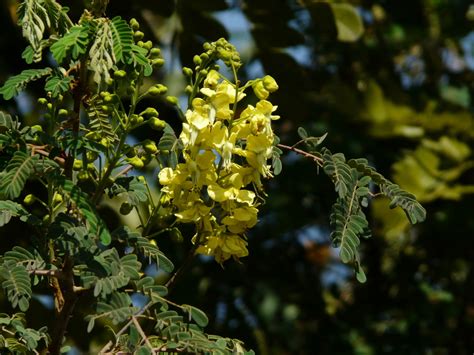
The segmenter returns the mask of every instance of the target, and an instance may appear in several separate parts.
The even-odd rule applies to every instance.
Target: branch
[[[276,145],[280,148],[295,152],[296,153],[312,160],[319,166],[322,167],[324,162],[324,159],[300,149],[293,147],[295,146],[290,146],[282,144],[280,144]]]
[[[59,279],[65,279],[65,276],[62,270],[49,270],[38,269],[34,270],[29,270],[28,272],[31,274],[41,276],[46,276],[53,277]]]
[[[137,329],[137,330],[145,342],[146,344],[154,354],[153,347],[149,341],[148,337],[146,335],[141,327],[139,322],[138,321],[135,316],[132,316],[132,321],[135,326]]]

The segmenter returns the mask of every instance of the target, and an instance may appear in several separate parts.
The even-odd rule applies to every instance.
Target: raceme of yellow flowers
[[[242,89],[237,90],[235,85],[222,78],[216,70],[210,70],[200,91],[202,97],[194,98],[191,107],[185,114],[186,120],[179,138],[184,145],[183,154],[184,162],[179,164],[175,168],[165,167],[158,174],[159,179],[165,199],[171,203],[178,221],[186,223],[195,223],[197,232],[192,241],[198,244],[197,253],[214,256],[217,262],[221,263],[231,257],[236,258],[248,255],[245,232],[257,223],[258,207],[262,199],[257,193],[262,190],[261,178],[272,178],[271,166],[267,164],[273,153],[274,134],[271,127],[271,121],[280,118],[272,113],[277,109],[266,99],[270,92],[276,91],[278,87],[274,79],[269,76],[253,81],[253,89],[259,100],[255,107],[249,104],[238,117],[234,111],[238,103],[245,95]]]

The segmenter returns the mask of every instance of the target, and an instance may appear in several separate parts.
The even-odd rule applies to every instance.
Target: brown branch
[[[59,280],[59,284],[64,298],[63,305],[57,304],[58,308],[56,308],[56,324],[52,333],[52,339],[48,349],[51,355],[59,355],[65,333],[71,316],[77,301],[77,296],[74,290],[73,262],[70,257],[66,257],[65,260],[62,271],[64,275],[64,279]],[[57,301],[55,295],[55,302]],[[58,280],[55,277],[54,280]]]
[[[137,329],[138,333],[140,334],[142,338],[145,342],[152,352],[153,354],[154,352],[153,347],[149,341],[148,337],[147,337],[138,321],[135,316],[132,316],[132,319],[133,323]]]
[[[318,166],[322,167],[324,162],[324,159],[300,149],[293,147],[295,146],[290,146],[282,144],[278,144],[277,147],[291,151],[292,151],[309,159],[313,160]]]
[[[29,270],[28,272],[31,274],[41,276],[46,276],[53,277],[59,279],[65,279],[65,275],[63,274],[62,270],[49,270],[37,269],[35,270]]]

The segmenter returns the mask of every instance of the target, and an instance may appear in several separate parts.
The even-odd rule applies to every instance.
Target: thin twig
[[[154,352],[152,344],[150,343],[148,338],[141,327],[141,326],[135,316],[132,316],[132,319],[133,323],[137,329],[137,330],[145,342],[152,352],[152,354],[156,353]]]
[[[314,161],[318,164],[318,166],[322,167],[324,162],[324,158],[323,160],[322,158],[312,154],[300,149],[293,147],[295,146],[290,146],[282,144],[278,144],[277,146],[284,149],[295,152],[296,153],[301,155]]]

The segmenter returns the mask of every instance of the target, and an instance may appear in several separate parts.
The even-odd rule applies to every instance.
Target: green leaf
[[[15,76],[10,77],[0,89],[0,94],[2,94],[5,100],[9,100],[25,89],[26,85],[30,82],[38,79],[53,72],[51,68],[44,68],[42,69],[28,69],[23,71],[19,74]]]
[[[102,244],[109,245],[111,241],[111,237],[107,227],[97,213],[94,206],[90,204],[88,195],[84,193],[71,181],[64,178],[60,178],[56,180],[59,187],[60,186],[63,192],[73,201],[84,216],[90,229],[91,233],[97,235]]]
[[[4,262],[0,268],[0,278],[4,279],[2,286],[6,293],[8,299],[14,308],[19,307],[21,311],[26,311],[29,307],[29,302],[32,294],[30,278],[28,272],[24,266],[13,263],[8,263]]]
[[[51,25],[49,17],[43,1],[33,0],[23,0],[19,6],[17,11],[18,15],[18,23],[22,28],[23,37],[25,37],[35,52],[40,49],[40,43],[43,38],[46,28]]]
[[[20,126],[18,122],[11,117],[12,116],[1,111],[0,112],[0,128],[6,128],[6,130],[17,130],[19,127]],[[0,131],[3,131],[3,129],[0,129]]]
[[[337,30],[337,36],[338,40],[345,42],[353,42],[358,40],[362,35],[364,31],[364,28],[362,19],[354,6],[344,3],[339,4],[331,3],[330,4],[334,17]]]
[[[90,28],[86,22],[84,24],[72,27],[68,32],[51,46],[50,49],[56,61],[61,64],[65,58],[69,55],[71,55],[72,59],[77,59],[80,55],[85,53],[90,40],[89,36],[89,32]]]
[[[8,200],[0,201],[0,227],[2,227],[8,223],[12,217],[16,217],[20,216],[24,219],[27,219],[30,215],[24,208],[23,206],[13,201]]]
[[[20,151],[16,151],[4,171],[0,173],[0,197],[8,199],[15,199],[20,195],[28,178],[33,174],[35,165],[38,160],[38,156],[32,156],[27,153]]]
[[[322,149],[324,162],[323,167],[324,172],[332,179],[335,185],[335,189],[338,194],[340,198],[344,198],[347,194],[353,181],[351,170],[351,167],[345,163],[345,156],[341,153],[332,154],[327,148]]]
[[[308,138],[308,134],[304,128],[302,127],[298,127],[298,131],[297,129],[298,134],[300,137],[300,138],[304,140],[304,139]]]
[[[113,144],[118,141],[118,137],[114,130],[110,121],[109,113],[104,111],[103,106],[104,108],[105,103],[99,95],[94,95],[88,102],[87,112],[89,119],[89,129],[93,132],[99,133],[100,137],[106,138],[109,142]]]
[[[110,318],[115,325],[126,320],[137,312],[138,308],[131,306],[132,303],[129,295],[125,293],[114,292],[108,301],[102,301],[98,302],[97,307],[97,315],[93,316],[94,318],[105,317]]]
[[[72,80],[72,78],[68,76],[65,76],[60,73],[57,73],[57,74],[50,76],[47,80],[45,84],[45,90],[49,92],[51,92],[52,97],[58,97],[59,95],[69,91],[69,85]]]
[[[113,41],[113,48],[115,56],[115,60],[125,62],[124,58],[128,57],[132,47],[133,43],[133,38],[132,31],[127,22],[120,17],[114,17],[111,22],[111,26]]]
[[[99,23],[98,23],[94,40],[89,52],[90,56],[89,69],[94,73],[93,80],[99,85],[104,82],[107,82],[110,78],[110,74],[109,72],[117,62],[114,50],[114,43],[111,26],[111,22],[107,19],[101,18]]]
[[[201,310],[193,306],[189,305],[182,305],[190,314],[192,318],[196,323],[198,325],[201,327],[205,327],[207,326],[209,321],[207,315]]]

